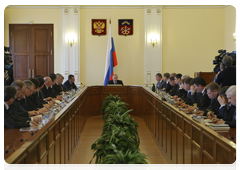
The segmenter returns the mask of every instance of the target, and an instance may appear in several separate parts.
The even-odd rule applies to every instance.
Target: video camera
[[[231,53],[227,52],[225,51],[227,50],[221,50],[223,49],[219,50],[218,49],[218,53],[221,53],[217,56],[215,56],[215,60],[213,60],[213,65],[217,65],[221,63],[224,56],[231,56],[233,60],[233,66],[237,65],[236,64],[236,51],[232,51]]]
[[[231,53],[227,52],[225,52],[227,51],[222,49],[217,51],[219,52],[217,53],[221,53],[217,56],[215,56],[215,60],[213,60],[213,65],[216,65],[214,69],[214,71],[216,74],[219,70],[220,72],[220,65],[224,56],[228,56],[232,57],[233,61],[233,66],[236,66],[236,51],[232,51]]]
[[[4,63],[8,65],[8,64],[13,62],[11,57],[9,57],[13,55],[9,53],[10,49],[10,47],[5,47],[4,45]]]

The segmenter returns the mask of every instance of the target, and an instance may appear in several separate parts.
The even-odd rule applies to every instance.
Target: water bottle
[[[44,126],[46,123],[46,119],[45,118],[47,117],[43,116],[42,125]]]
[[[197,120],[197,115],[193,115],[193,119]]]
[[[68,103],[71,102],[71,97],[68,98]]]
[[[53,114],[53,109],[52,111],[51,109],[50,114],[49,120],[51,120],[52,119],[54,115]]]
[[[64,105],[64,100],[61,104],[61,108],[64,108],[65,104]]]
[[[49,119],[49,115],[47,115],[46,118],[46,125],[50,120]]]
[[[203,124],[204,124],[204,120],[203,116],[200,116],[200,123]]]

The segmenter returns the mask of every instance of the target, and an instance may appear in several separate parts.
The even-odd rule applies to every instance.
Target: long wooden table
[[[167,155],[171,163],[178,164],[191,164],[224,163],[229,164],[235,162],[236,158],[236,129],[232,128],[226,133],[218,133],[207,127],[191,119],[191,117],[170,104],[162,100],[154,93],[145,87],[135,86],[90,86],[84,88],[78,95],[45,126],[41,129],[35,132],[20,132],[19,129],[4,129],[4,152],[7,148],[9,153],[4,153],[4,158],[7,163],[18,164],[33,164],[37,163],[52,164],[66,164],[71,157],[77,143],[81,136],[81,132],[88,117],[100,115],[100,109],[103,101],[109,94],[121,96],[122,100],[128,103],[128,108],[134,110],[129,114],[141,117],[145,120],[152,132],[159,145]]]

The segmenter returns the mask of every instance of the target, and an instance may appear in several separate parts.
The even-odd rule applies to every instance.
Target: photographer
[[[10,47],[4,47],[5,52],[4,53],[4,77],[5,75],[4,79],[4,83],[6,83],[3,85],[12,85],[10,84],[14,81],[13,74],[13,62],[11,56],[10,58],[11,53],[10,55],[7,49]]]
[[[220,83],[222,87],[227,86],[236,85],[236,68],[232,66],[233,64],[233,60],[231,56],[224,56],[222,60],[222,63],[224,67],[224,70],[219,73],[217,77],[216,82],[217,83],[220,85]]]

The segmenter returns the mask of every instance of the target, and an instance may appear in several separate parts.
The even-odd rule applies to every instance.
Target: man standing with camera
[[[224,70],[219,73],[217,77],[216,82],[217,83],[220,85],[220,83],[222,87],[227,86],[236,85],[236,68],[232,66],[233,64],[233,60],[231,56],[224,56],[222,60],[222,63],[224,67]]]

